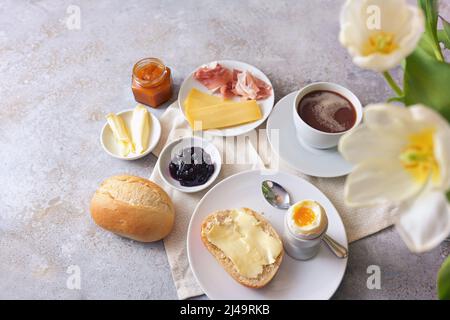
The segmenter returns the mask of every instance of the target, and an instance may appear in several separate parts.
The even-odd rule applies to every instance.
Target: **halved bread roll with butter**
[[[241,209],[218,211],[211,214],[203,220],[201,231],[201,239],[208,250],[217,260],[221,265],[237,282],[248,287],[255,288],[261,288],[270,282],[277,272],[282,261],[284,252],[282,242],[278,234],[266,219],[259,214],[248,208]]]

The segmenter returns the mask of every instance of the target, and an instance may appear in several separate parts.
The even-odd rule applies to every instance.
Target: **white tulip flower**
[[[395,203],[399,205],[397,228],[401,236],[411,251],[422,252],[429,250],[436,246],[450,234],[450,207],[445,194],[450,187],[450,126],[442,116],[430,108],[418,105],[407,108],[386,103],[372,105],[365,107],[363,124],[343,136],[339,143],[339,150],[346,159],[356,166],[347,179],[345,187],[345,200],[348,205],[355,206],[373,205],[387,203]]]
[[[362,68],[368,69],[379,72],[384,72],[400,64],[402,60],[414,51],[424,31],[425,22],[424,15],[421,9],[407,4],[406,0],[347,0],[341,11],[340,22],[341,28],[339,38],[342,45],[347,48],[355,64]]]

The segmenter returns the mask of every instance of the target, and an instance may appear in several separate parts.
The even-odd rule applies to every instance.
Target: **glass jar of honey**
[[[136,101],[145,105],[156,108],[171,98],[172,94],[172,83],[171,70],[160,60],[156,58],[146,58],[139,61],[134,65],[132,75],[132,90]]]

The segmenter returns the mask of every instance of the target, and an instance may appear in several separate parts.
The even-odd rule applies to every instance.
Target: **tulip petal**
[[[450,132],[445,133],[445,132],[440,131],[435,134],[434,144],[435,154],[436,159],[438,163],[441,177],[441,182],[439,186],[437,186],[440,190],[445,191],[450,189]]]
[[[412,16],[410,9],[412,7],[407,5],[407,2],[404,0],[365,0],[366,6],[375,6],[380,8],[380,18],[381,22],[380,26],[383,31],[396,34],[398,37],[400,33],[410,30],[410,20]]]
[[[355,164],[363,161],[375,159],[382,159],[387,157],[392,158],[398,157],[406,142],[406,135],[403,133],[391,130],[372,130],[365,124],[363,124],[346,134],[340,139],[338,148],[340,152],[347,161]]]
[[[438,113],[432,109],[424,106],[422,105],[413,105],[415,106],[411,106],[406,110],[409,110],[411,113],[414,120],[419,121],[426,123],[433,123],[439,128],[437,129],[449,130],[449,125],[446,119],[445,119]]]
[[[444,193],[435,191],[436,192],[426,192],[423,194],[412,203],[404,204],[399,210],[400,217],[398,222],[396,223],[396,227],[402,238],[410,250],[418,253],[430,250],[440,244],[450,233],[450,206]]]
[[[342,45],[347,48],[355,64],[363,68],[379,72],[384,72],[400,64],[402,60],[408,56],[416,47],[423,33],[425,23],[423,12],[415,6],[408,5],[407,1],[403,0],[360,0],[358,1],[348,0],[343,7],[341,12],[340,19],[341,30],[339,35],[339,39]],[[388,53],[384,52],[374,52],[367,55],[366,47],[371,36],[381,32],[394,35],[395,49]],[[379,19],[379,25],[375,25],[377,19]]]
[[[409,108],[415,120],[422,122],[424,127],[434,125],[436,129],[434,140],[435,155],[436,159],[439,164],[441,178],[441,182],[439,186],[433,186],[443,191],[449,190],[450,186],[450,127],[448,123],[440,114],[429,108],[420,105],[416,105]]]
[[[378,72],[383,72],[398,66],[402,60],[412,53],[416,47],[424,31],[424,17],[422,11],[416,7],[408,6],[408,10],[400,13],[381,14],[385,17],[389,17],[389,20],[383,20],[382,25],[382,30],[385,32],[391,32],[392,29],[398,43],[398,48],[390,53],[375,53],[368,55],[362,54],[361,44],[359,44],[359,51],[355,46],[351,52],[350,50],[350,45],[346,45],[341,41],[343,45],[349,48],[350,53],[353,57],[353,62],[360,67]],[[408,16],[405,20],[400,16]],[[393,21],[395,21],[396,25],[392,25]],[[388,11],[383,9],[383,13]],[[384,1],[387,3],[390,1]],[[386,21],[392,21],[389,23]],[[345,38],[344,34],[342,37]]]
[[[364,43],[366,41],[369,34],[367,29],[365,16],[364,11],[367,8],[363,7],[363,2],[347,0],[342,8],[340,16],[341,26],[341,30],[339,35],[339,39],[342,45],[349,48],[350,51],[354,50],[355,51],[350,53],[353,55],[359,55],[359,49]]]
[[[400,64],[401,62],[407,55],[399,50],[396,50],[389,54],[376,53],[366,56],[361,55],[353,57],[353,63],[361,68],[371,70],[377,72],[383,72],[394,68]]]
[[[422,190],[423,186],[415,182],[410,174],[404,170],[400,162],[397,158],[383,158],[366,161],[357,165],[347,178],[344,193],[346,203],[350,206],[360,206],[382,204],[390,202],[400,202],[409,199],[416,195]]]
[[[403,52],[407,53],[406,56],[414,51],[423,34],[425,27],[425,18],[422,10],[417,7],[412,6],[408,6],[408,10],[406,24],[404,24],[402,29],[397,31],[399,45]]]
[[[396,130],[403,131],[409,128],[413,120],[412,116],[408,109],[404,107],[392,104],[382,103],[377,104],[372,104],[365,107],[364,112],[364,123],[368,125],[372,129],[380,129],[382,130],[395,128]]]

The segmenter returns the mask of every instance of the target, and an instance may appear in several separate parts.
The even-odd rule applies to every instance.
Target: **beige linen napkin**
[[[175,206],[176,216],[174,229],[168,237],[164,239],[164,243],[176,289],[179,299],[185,299],[203,294],[194,277],[189,266],[187,255],[186,238],[190,218],[198,202],[207,191],[191,194],[180,192],[168,186],[163,182],[157,169],[158,162],[150,178],[164,188],[172,199]],[[295,174],[309,181],[319,188],[331,201],[335,205],[343,220],[349,241],[354,241],[383,229],[393,224],[395,217],[395,207],[380,207],[356,209],[347,207],[344,203],[343,192],[345,178],[317,178],[303,175],[280,161],[279,166],[280,170]],[[222,170],[217,181],[236,173],[255,168],[272,167],[278,158],[271,152],[264,134],[260,134],[258,143],[251,139],[247,140],[235,138],[226,138],[216,137],[211,140],[221,153],[225,152],[227,158],[223,160]],[[165,144],[178,138],[193,135],[178,106],[178,102],[174,102],[161,117],[162,135],[159,143],[153,152],[158,157]],[[227,159],[234,159],[238,153],[241,158],[245,156],[246,164],[226,164]]]

